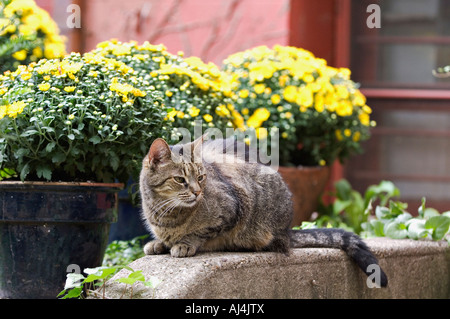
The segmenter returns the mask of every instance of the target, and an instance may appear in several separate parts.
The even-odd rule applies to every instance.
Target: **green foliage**
[[[37,63],[19,67],[16,71],[0,76],[0,96],[2,100],[0,107],[0,170],[10,169],[15,171],[21,180],[74,181],[118,182],[126,183],[130,176],[137,180],[143,158],[147,152],[152,140],[158,137],[169,137],[171,124],[164,120],[167,111],[160,93],[148,90],[143,78],[135,78],[133,69],[121,62],[91,53],[81,54],[73,53],[60,60],[41,60]]]
[[[400,196],[400,190],[390,181],[383,181],[379,184],[370,186],[363,195],[353,189],[347,180],[340,180],[335,185],[336,191],[332,194],[337,199],[326,207],[322,202],[319,208],[319,216],[314,222],[319,227],[334,227],[343,228],[354,232],[364,237],[388,237],[396,239],[408,238],[415,239],[426,239],[438,240],[445,239],[449,233],[450,223],[450,211],[441,214],[435,209],[426,207],[426,199],[422,198],[422,203],[418,210],[418,217],[413,217],[407,210],[407,204],[400,201],[391,200]],[[376,204],[375,210],[372,208]]]
[[[318,211],[320,216],[316,221],[318,226],[322,227],[328,224],[334,227],[343,228],[359,234],[362,230],[362,224],[368,220],[372,209],[372,203],[379,201],[381,206],[385,206],[389,199],[400,195],[399,191],[391,181],[383,181],[379,184],[370,186],[363,195],[357,191],[352,189],[350,184],[347,180],[343,179],[335,183],[335,192],[331,194],[335,198],[334,202],[327,206],[321,201]]]
[[[127,266],[111,266],[109,267],[104,267],[88,268],[84,269],[85,277],[83,274],[73,273],[67,274],[66,284],[63,291],[60,292],[57,297],[61,297],[61,299],[67,299],[72,298],[83,299],[91,295],[95,295],[96,297],[105,298],[106,284],[112,277],[116,273],[123,268],[131,272],[127,277],[119,278],[114,281],[125,284],[124,290],[121,297],[125,296],[126,293],[129,292],[129,297],[133,299],[133,286],[136,282],[140,282],[154,291],[161,281],[157,278],[152,276],[148,281],[140,270],[136,271]],[[98,288],[97,290],[93,290],[93,288]]]
[[[438,240],[445,239],[449,240],[450,238],[446,238],[450,228],[450,210],[441,214],[436,209],[425,207],[426,199],[423,197],[421,206],[418,209],[418,216],[414,217],[406,211],[407,207],[406,203],[390,201],[388,207],[377,206],[375,212],[376,218],[369,220],[361,225],[364,230],[362,235],[367,236],[384,236],[397,239],[409,238],[414,239],[427,239]]]
[[[135,260],[144,256],[143,247],[143,241],[149,237],[149,235],[144,235],[142,236],[136,237],[128,241],[120,240],[122,241],[117,240],[110,243],[107,247],[104,258],[103,262],[103,266],[108,266],[125,265],[130,263]]]

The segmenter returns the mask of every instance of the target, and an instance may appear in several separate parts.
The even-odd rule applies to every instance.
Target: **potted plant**
[[[59,30],[57,24],[51,18],[48,12],[37,6],[34,0],[0,0],[0,73],[9,70],[15,69],[21,64],[27,64],[41,58],[45,58],[49,59],[62,57],[66,53],[65,48],[64,37],[59,34]]]
[[[123,42],[113,39],[98,44],[96,49],[91,53],[121,62],[135,70],[133,76],[142,79],[149,91],[161,97],[167,108],[166,120],[171,127],[171,133],[168,139],[172,145],[178,142],[183,133],[180,129],[187,129],[192,140],[197,129],[200,133],[211,127],[218,128],[225,133],[225,129],[239,124],[239,113],[232,108],[231,93],[226,86],[228,82],[223,77],[224,75],[217,66],[211,63],[206,64],[196,57],[184,58],[182,51],[175,54],[170,53],[162,44],[156,45],[146,42],[139,44],[135,41]],[[140,216],[140,209],[136,204],[134,199],[137,192],[133,193],[131,197],[122,191],[119,200],[119,222],[112,227],[113,231],[110,240],[121,239],[129,239],[143,234],[143,228],[138,226],[142,224]],[[134,184],[132,179],[129,184]]]
[[[342,161],[353,153],[361,151],[360,143],[368,138],[370,127],[376,124],[370,118],[371,109],[366,104],[366,99],[352,80],[348,69],[328,66],[325,60],[315,57],[311,52],[294,47],[276,45],[272,48],[261,46],[231,55],[224,61],[223,70],[232,77],[231,89],[236,93],[233,99],[235,106],[244,117],[246,127],[255,128],[257,139],[264,139],[276,129],[279,134],[279,139],[269,139],[268,144],[277,143],[280,151],[281,173],[294,194],[294,205],[296,209],[293,224],[298,225],[302,220],[306,220],[315,208],[320,194],[326,185],[329,173],[329,166],[336,160]]]
[[[8,71],[0,76],[0,176],[8,181],[0,181],[0,264],[0,297],[55,297],[63,285],[68,265],[75,264],[82,268],[100,265],[108,237],[109,223],[117,219],[117,193],[130,176],[137,177],[141,167],[141,162],[154,138],[169,136],[170,122],[165,120],[168,111],[158,93],[151,91],[133,69],[122,62],[91,52],[82,55],[73,53],[61,59],[42,60],[18,67],[14,72]]]

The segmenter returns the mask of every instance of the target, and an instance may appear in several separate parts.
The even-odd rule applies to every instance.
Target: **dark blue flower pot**
[[[64,287],[68,266],[73,265],[80,270],[100,266],[108,241],[110,225],[117,220],[118,191],[123,188],[123,184],[69,183],[21,182],[0,182],[0,298],[55,298]]]

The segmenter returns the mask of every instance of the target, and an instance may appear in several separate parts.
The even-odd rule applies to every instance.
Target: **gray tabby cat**
[[[338,229],[324,229],[292,230],[290,226],[293,210],[290,192],[279,174],[268,166],[251,162],[227,148],[225,140],[219,140],[203,142],[203,137],[183,147],[191,153],[181,155],[171,151],[171,147],[162,139],[156,139],[151,146],[148,155],[144,158],[140,179],[140,190],[142,201],[143,216],[155,239],[145,245],[144,250],[147,255],[169,253],[174,257],[187,257],[195,255],[197,251],[271,251],[289,254],[290,248],[311,247],[327,247],[343,249],[368,276],[372,273],[367,270],[369,265],[378,263],[376,258],[361,239],[355,234]],[[381,286],[387,286],[387,276],[381,271]]]

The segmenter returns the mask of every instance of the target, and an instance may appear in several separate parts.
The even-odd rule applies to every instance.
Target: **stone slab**
[[[191,299],[206,298],[244,298],[248,299],[287,298],[441,298],[450,298],[450,248],[447,242],[440,242],[405,240],[395,240],[384,238],[372,238],[365,241],[377,257],[389,280],[388,288],[368,288],[366,275],[341,250],[324,248],[311,248],[293,249],[289,256],[271,252],[251,253],[201,253],[191,258],[174,258],[169,255],[146,256],[128,265],[135,270],[141,270],[147,279],[154,275],[162,282],[155,290],[138,283],[133,286],[133,298],[187,298]],[[127,276],[129,272],[122,269],[107,285],[106,298],[117,298],[130,296],[123,295],[124,283],[114,282],[114,279]]]

